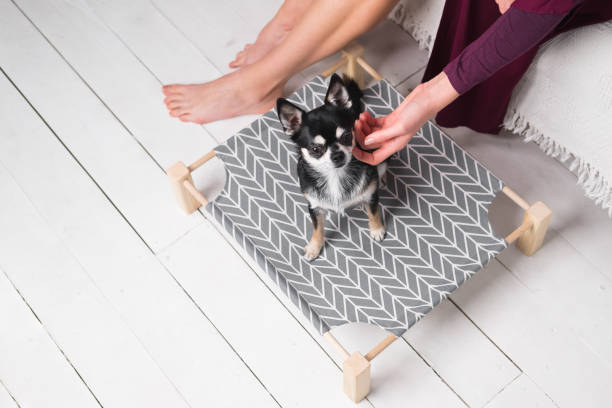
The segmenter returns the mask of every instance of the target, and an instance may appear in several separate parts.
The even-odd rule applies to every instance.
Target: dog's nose
[[[340,167],[344,165],[345,159],[345,152],[339,150],[331,153],[331,159],[333,163],[336,167]]]

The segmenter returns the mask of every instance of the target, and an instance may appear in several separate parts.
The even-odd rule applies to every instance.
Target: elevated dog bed
[[[346,215],[331,213],[328,217],[326,244],[320,257],[308,263],[303,256],[303,249],[313,232],[305,198],[300,190],[296,170],[297,157],[295,144],[285,135],[275,111],[270,111],[215,149],[216,154],[224,163],[228,178],[224,190],[206,209],[260,265],[323,334],[334,326],[350,322],[361,322],[375,324],[399,336],[505,247],[505,241],[493,232],[488,219],[488,206],[503,186],[499,179],[475,160],[430,122],[420,130],[407,147],[389,161],[385,185],[380,192],[381,208],[387,228],[386,238],[380,243],[370,238],[366,211],[360,208],[349,210]],[[385,80],[364,91],[366,108],[375,116],[388,115],[403,99]],[[324,103],[327,84],[323,77],[316,77],[288,99],[308,111]]]
[[[390,159],[384,187],[380,190],[380,202],[387,233],[383,242],[376,242],[369,236],[367,215],[363,208],[349,209],[346,214],[330,214],[327,219],[325,248],[319,257],[310,263],[303,258],[303,249],[313,231],[305,199],[300,190],[296,170],[297,156],[294,143],[286,136],[274,111],[269,111],[189,168],[178,162],[168,173],[182,205],[189,213],[207,201],[193,186],[189,173],[215,154],[224,162],[228,179],[221,194],[204,208],[232,236],[300,309],[320,332],[326,334],[345,356],[345,390],[355,401],[363,398],[369,389],[369,361],[396,338],[402,334],[513,241],[520,237],[524,251],[532,252],[540,245],[550,214],[541,202],[530,206],[510,190],[494,175],[430,122],[413,137],[407,147]],[[362,322],[376,325],[391,333],[386,339],[365,356],[355,352],[352,356],[328,333],[331,328],[349,322]],[[525,222],[505,239],[493,232],[488,217],[488,208],[494,198],[502,189],[527,211]],[[374,116],[388,115],[404,99],[386,80],[364,90],[366,108]],[[328,87],[324,77],[316,77],[288,98],[306,111],[322,105]]]

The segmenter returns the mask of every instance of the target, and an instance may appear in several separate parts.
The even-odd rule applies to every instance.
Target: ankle
[[[274,17],[272,21],[275,26],[281,30],[281,32],[287,33],[293,29],[297,23],[299,17],[292,13],[283,13],[283,15],[278,15]]]
[[[278,91],[279,87],[282,88],[286,82],[282,77],[272,74],[272,70],[268,69],[261,61],[259,61],[236,72],[239,76],[240,89],[245,90],[247,94],[256,98],[263,98]]]

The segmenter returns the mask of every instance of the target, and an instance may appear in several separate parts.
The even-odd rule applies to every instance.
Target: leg
[[[526,209],[525,218],[531,220],[532,224],[530,228],[521,234],[517,241],[517,246],[524,254],[529,256],[533,254],[542,246],[552,215],[552,211],[543,202],[537,202]]]
[[[385,233],[385,228],[383,223],[380,209],[379,204],[379,195],[377,189],[372,195],[367,205],[367,210],[369,221],[370,234],[373,239],[377,241],[381,241],[384,237]]]
[[[187,181],[193,184],[193,180],[190,172],[187,166],[185,166],[182,162],[178,162],[167,170],[167,174],[173,191],[179,204],[186,214],[190,214],[196,211],[201,205],[185,187],[183,182]]]
[[[295,25],[297,21],[306,11],[311,4],[313,0],[285,0],[281,7],[272,19],[264,27],[259,34],[254,44],[247,44],[242,51],[238,53],[234,61],[230,62],[229,68],[239,68],[253,63],[260,59],[280,43],[287,35]]]
[[[211,82],[193,85],[170,85],[164,87],[165,100],[171,115],[185,121],[204,123],[249,113],[262,113],[270,109],[281,94],[284,84],[292,75],[319,60],[335,52],[351,40],[369,29],[389,12],[397,0],[315,0],[300,20],[281,43],[261,59],[254,63]]]
[[[370,390],[370,380],[371,376],[370,363],[365,357],[358,352],[355,352],[343,362],[343,379],[344,391],[351,400],[355,402],[359,402],[367,396]]]
[[[313,225],[313,235],[310,241],[304,249],[304,255],[307,260],[310,261],[317,258],[324,244],[324,229],[325,211],[319,208],[314,208],[314,209],[309,206],[309,211]]]

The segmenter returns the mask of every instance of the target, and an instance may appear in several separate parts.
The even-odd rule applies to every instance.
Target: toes
[[[183,108],[184,105],[182,101],[171,101],[170,103],[169,101],[166,105],[169,110],[175,110]]]
[[[196,122],[195,117],[190,113],[184,113],[178,116],[178,118],[183,122]]]
[[[244,65],[244,62],[246,58],[243,50],[240,52],[239,52],[235,60],[233,61],[229,64],[230,68],[238,68]]]
[[[382,228],[372,229],[370,231],[370,237],[376,241],[382,241],[385,235],[385,231],[386,232],[384,227],[380,227]]]
[[[182,85],[173,84],[171,85],[166,85],[162,87],[162,92],[167,96],[169,96],[181,93]]]
[[[193,123],[200,124],[200,125],[206,123],[204,120],[198,118],[191,113],[185,113],[178,116],[178,119],[183,122],[189,122]]]
[[[175,109],[171,109],[170,112],[170,116],[173,117],[179,117],[184,114],[187,113],[183,108],[177,108]]]
[[[244,66],[246,58],[246,51],[253,45],[251,44],[246,44],[243,50],[239,51],[236,56],[234,60],[229,63],[229,67],[232,68],[239,68],[243,66]]]
[[[179,98],[179,96],[177,95],[172,95],[164,98],[164,103],[167,105],[172,102],[178,102],[183,98]]]

